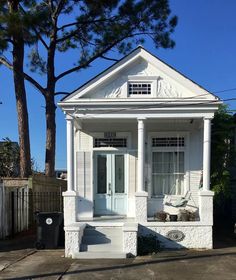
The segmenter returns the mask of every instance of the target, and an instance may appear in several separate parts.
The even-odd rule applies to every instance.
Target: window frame
[[[144,81],[146,82],[133,82],[129,81],[128,84],[128,95],[131,96],[147,96],[147,97],[152,95],[152,83],[148,81],[149,82]],[[142,85],[142,86],[146,85],[146,93],[131,93],[130,91],[130,87],[132,84],[132,90],[133,92],[138,91],[139,91],[139,87],[136,88],[138,89],[135,89],[134,85]],[[150,94],[149,91],[149,87],[150,89]],[[142,89],[145,87],[141,87]],[[144,91],[143,89],[142,91]]]
[[[104,132],[95,132],[91,133],[92,139],[92,150],[95,151],[126,151],[130,149],[131,147],[131,133],[129,132],[123,132],[113,131],[116,132],[116,138],[126,138],[126,147],[94,147],[93,143],[95,138],[104,138],[104,133],[107,131],[102,131]]]
[[[162,198],[166,195],[165,194],[161,195],[153,195],[153,189],[152,185],[153,181],[152,174],[153,174],[152,169],[153,152],[176,152],[177,150],[181,152],[184,152],[184,183],[183,192],[181,195],[171,194],[170,195],[174,197],[180,197],[184,195],[184,193],[190,189],[189,164],[189,133],[187,132],[151,132],[148,136],[148,144],[149,148],[148,155],[149,160],[148,161],[148,178],[149,176],[148,192],[149,198]],[[185,146],[179,147],[152,147],[152,138],[157,138],[161,137],[184,137],[185,141]]]
[[[146,98],[146,99],[150,98],[157,97],[157,86],[158,76],[144,76],[134,75],[132,76],[128,76],[127,85],[126,84],[127,97],[130,98]],[[151,94],[129,94],[129,83],[141,83],[145,84],[146,83],[151,84]]]

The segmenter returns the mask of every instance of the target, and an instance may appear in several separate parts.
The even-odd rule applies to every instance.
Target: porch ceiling
[[[170,119],[172,118],[167,119],[163,118],[153,118],[151,119],[146,119],[145,122],[147,125],[150,124],[168,124],[170,123],[174,125],[175,124],[199,124],[199,126],[202,122],[202,119],[196,118],[176,118]],[[114,124],[126,124],[126,125],[130,124],[137,125],[137,119],[123,119],[125,118],[118,119],[114,119],[100,118],[92,119],[94,118],[88,119],[75,118],[75,122],[80,123],[82,122],[84,124],[102,124],[100,123],[106,124],[110,124],[111,122]]]

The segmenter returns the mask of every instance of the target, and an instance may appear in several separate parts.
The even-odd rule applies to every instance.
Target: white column
[[[144,184],[144,171],[145,153],[145,127],[144,123],[145,119],[138,119],[138,185],[137,190],[138,192],[142,192],[145,191]]]
[[[74,191],[74,144],[74,121],[72,117],[67,115],[66,119],[67,127],[67,191],[70,192]]]
[[[210,190],[210,159],[211,153],[210,155],[211,143],[211,119],[209,118],[204,118],[204,124],[203,149],[203,190]]]
[[[137,191],[135,195],[135,216],[136,222],[142,223],[147,221],[147,197],[148,195],[146,191],[145,193],[144,174],[145,153],[145,118],[141,118],[143,119],[138,119],[138,171],[137,169],[138,174],[138,178]]]

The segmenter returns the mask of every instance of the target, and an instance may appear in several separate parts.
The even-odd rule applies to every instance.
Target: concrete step
[[[95,227],[87,226],[84,231],[82,239],[82,242],[80,246],[80,252],[75,253],[75,258],[125,258],[126,255],[123,251],[123,233],[121,227]]]
[[[118,234],[122,235],[123,231],[122,233],[122,228],[120,227],[98,227],[94,228],[92,227],[88,227],[87,229],[87,226],[84,230],[84,234],[88,235],[101,234],[105,235],[109,234],[114,235],[112,234],[116,235],[120,235]]]
[[[123,259],[127,257],[126,254],[126,253],[120,251],[114,252],[100,251],[102,252],[75,252],[72,254],[72,258],[75,259]]]
[[[117,252],[122,251],[122,244],[115,244],[117,245],[111,244],[95,244],[89,245],[85,244],[81,244],[80,249],[80,251],[97,252],[105,252],[103,251],[110,252]]]
[[[104,235],[100,236],[101,235],[84,235],[82,239],[82,243],[85,244],[89,245],[96,244],[122,244],[122,242],[123,238],[120,236],[110,236],[108,237]]]

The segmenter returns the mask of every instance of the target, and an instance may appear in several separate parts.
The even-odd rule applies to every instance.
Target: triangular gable
[[[123,98],[127,97],[127,80],[139,80],[144,81],[148,79],[155,81],[156,93],[156,98],[171,98],[173,99],[180,98],[189,99],[187,98],[214,100],[218,100],[218,97],[213,95],[191,80],[147,51],[143,47],[138,47],[126,56],[76,90],[63,100],[63,102],[70,101],[75,101],[82,98],[94,99],[109,98]]]

